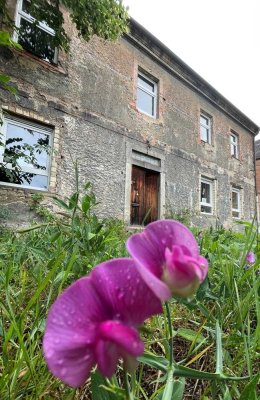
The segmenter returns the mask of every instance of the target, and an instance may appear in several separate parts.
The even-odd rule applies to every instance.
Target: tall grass
[[[20,233],[2,230],[0,236],[0,328],[1,354],[0,399],[80,399],[111,400],[123,396],[113,381],[109,382],[95,374],[91,384],[87,382],[85,387],[75,390],[64,385],[49,373],[42,355],[41,343],[48,309],[59,293],[74,280],[85,274],[98,263],[111,258],[125,256],[125,241],[127,234],[122,224],[114,220],[100,221],[93,212],[96,201],[88,186],[83,197],[76,193],[66,202],[56,200],[63,209],[63,217],[51,219],[40,227],[33,227]],[[259,279],[258,273],[260,256],[260,248],[253,225],[245,224],[243,233],[236,233],[222,229],[205,231],[202,238],[198,239],[202,252],[209,261],[209,276],[191,302],[171,300],[170,311],[173,322],[173,355],[178,365],[192,367],[199,371],[210,372],[217,370],[231,376],[249,376],[245,381],[217,381],[208,379],[187,379],[180,377],[175,383],[175,399],[182,398],[182,390],[185,399],[252,400],[257,399],[255,389],[257,381],[254,377],[258,371],[260,334]],[[164,316],[158,316],[150,320],[143,330],[147,353],[136,373],[137,380],[132,381],[135,399],[161,399],[165,383],[163,366],[160,362],[160,357],[169,354],[168,330]],[[251,248],[257,255],[257,262],[251,266],[246,266],[246,254]],[[149,362],[149,354],[158,356],[159,369]],[[122,379],[119,371],[118,380]],[[118,393],[113,397],[113,391]],[[104,389],[104,384],[109,390]]]

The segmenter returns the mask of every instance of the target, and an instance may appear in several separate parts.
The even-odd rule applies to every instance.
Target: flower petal
[[[161,303],[158,299],[145,283],[138,271],[139,270],[134,261],[128,258],[121,258],[108,261],[101,264],[93,269],[90,276],[97,291],[105,304],[109,304],[112,310],[114,320],[119,320],[124,323],[136,326],[143,324],[144,320],[151,316],[162,312],[162,308]]]
[[[112,376],[116,369],[117,362],[119,358],[128,360],[132,357],[136,357],[142,355],[144,350],[144,345],[139,336],[138,332],[133,328],[120,323],[117,321],[105,321],[99,325],[98,332],[99,341],[96,347],[96,358],[98,363],[98,367],[102,374],[108,377]]]
[[[104,340],[99,340],[96,346],[96,350],[95,355],[97,361],[98,367],[102,375],[106,377],[111,378],[114,373],[116,372],[117,364],[118,361],[120,357],[120,353],[117,345],[114,343],[110,341]]]
[[[141,355],[144,350],[144,344],[140,339],[138,331],[134,328],[130,326],[127,326],[117,321],[105,321],[99,325],[98,331],[99,335],[102,339],[111,341],[115,343],[128,354],[136,357]]]
[[[96,339],[96,322],[106,319],[106,311],[97,294],[89,278],[81,278],[63,292],[54,303],[51,308],[47,320],[45,334],[43,340],[43,348],[45,357],[49,368],[55,376],[61,379],[66,383],[72,386],[76,387],[83,384],[91,369],[94,364],[94,350],[93,345]]]
[[[178,247],[184,256],[198,260],[199,260],[199,249],[196,241],[192,233],[182,224],[176,221],[170,220],[162,220],[160,221],[156,221],[148,225],[142,233],[131,236],[127,242],[127,248],[130,254],[138,264],[140,273],[147,284],[155,294],[157,296],[162,300],[166,300],[171,297],[171,285],[167,284],[168,277],[167,275],[167,280],[164,279],[166,263],[165,254],[172,252],[173,247]],[[177,279],[174,285],[178,285]],[[200,273],[204,276],[204,271]]]

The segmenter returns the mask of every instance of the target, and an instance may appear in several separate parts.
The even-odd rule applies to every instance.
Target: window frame
[[[239,188],[233,187],[231,189],[231,208],[232,218],[237,219],[241,219],[241,190]],[[233,205],[233,193],[236,193],[238,197],[237,196],[238,202],[238,208],[234,208]],[[234,212],[238,214],[238,216],[234,216],[233,213]]]
[[[46,170],[37,169],[32,166],[22,166],[21,171],[43,176],[47,176],[47,188],[42,188],[35,186],[26,185],[0,181],[0,186],[7,186],[29,190],[45,191],[44,192],[49,190],[50,181],[51,165],[51,155],[53,146],[53,142],[54,130],[50,127],[44,126],[37,122],[35,122],[14,116],[4,115],[1,129],[0,129],[2,141],[5,144],[6,140],[8,122],[19,127],[27,129],[32,129],[36,132],[49,136],[49,145],[50,149],[47,155],[47,165]],[[0,163],[2,163],[4,158],[5,149],[5,145],[4,146],[0,146]],[[7,166],[8,169],[12,169],[10,162]]]
[[[158,82],[155,80],[151,78],[144,72],[140,70],[138,70],[137,79],[137,85],[136,102],[136,106],[138,102],[138,89],[139,89],[149,95],[153,100],[153,105],[154,113],[152,114],[148,113],[137,106],[137,110],[142,113],[146,115],[155,119],[157,118],[157,107],[158,97],[157,99],[158,93]],[[151,91],[139,84],[139,77],[144,80],[146,80],[152,84],[154,88],[154,92]]]
[[[200,111],[199,124],[200,122],[200,140],[205,143],[212,144],[212,117],[204,112],[202,111]],[[206,141],[202,138],[201,127],[205,128],[207,131],[207,141]],[[207,125],[202,122],[201,121],[201,117],[207,120],[208,120],[208,125]]]
[[[201,214],[208,215],[213,215],[213,184],[214,184],[213,180],[203,177],[201,177],[200,182],[200,210]],[[210,199],[210,203],[204,202],[201,201],[202,197],[202,183],[207,184],[209,185],[210,191],[209,189]],[[202,211],[202,206],[205,206],[210,208],[211,210],[210,212]]]
[[[15,26],[19,29],[21,25],[21,20],[22,18],[28,22],[32,24],[36,21],[34,17],[22,10],[23,2],[25,0],[17,0],[16,10],[15,21]],[[41,21],[38,21],[37,26],[40,29],[46,33],[52,36],[55,36],[55,30],[50,27],[45,23]],[[57,64],[58,62],[58,51],[57,47],[55,47],[54,52],[54,56],[52,62],[42,58],[33,53],[35,56],[41,60],[48,62],[49,64],[52,63]],[[15,31],[14,29],[13,38],[18,44],[19,39],[19,35],[16,29]]]
[[[236,133],[232,131],[230,133],[230,151],[231,157],[238,159],[239,157],[239,135]],[[235,138],[236,140],[236,142],[232,141],[232,138]],[[233,152],[232,153],[232,148],[235,151]]]

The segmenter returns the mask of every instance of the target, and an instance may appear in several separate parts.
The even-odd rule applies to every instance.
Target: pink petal
[[[186,257],[190,257],[197,260],[199,256],[199,251],[197,243],[192,233],[182,224],[176,221],[170,220],[161,220],[149,224],[142,233],[131,236],[127,242],[127,248],[130,254],[138,264],[140,273],[147,284],[155,294],[156,296],[162,300],[166,300],[171,297],[171,293],[169,285],[162,281],[162,276],[165,269],[165,253],[168,249],[172,251],[173,246],[180,248]],[[175,285],[179,284],[176,280]]]
[[[154,242],[148,233],[145,231],[140,234],[135,234],[130,237],[127,241],[126,246],[129,253],[134,259],[138,265],[138,269],[140,274],[147,285],[154,293],[158,298],[162,300],[166,300],[170,298],[171,294],[166,284],[160,280],[163,269],[164,258],[164,254],[163,249]]]
[[[144,350],[144,345],[139,336],[138,332],[133,328],[120,323],[117,321],[107,321],[99,325],[98,332],[99,341],[96,347],[96,356],[99,368],[102,374],[108,377],[111,377],[115,371],[118,360],[120,358],[129,360],[130,356],[136,357],[142,355]]]
[[[136,357],[142,354],[144,350],[144,344],[140,339],[138,331],[134,328],[130,326],[127,326],[117,321],[105,321],[99,325],[98,332],[102,339],[111,341],[115,343],[126,353]]]
[[[136,326],[143,324],[144,320],[155,314],[162,313],[162,308],[161,303],[158,299],[145,283],[142,278],[134,261],[128,258],[123,258],[121,259],[116,259],[105,262],[99,265],[93,269],[90,275],[94,286],[105,304],[110,304],[113,315],[113,319],[122,321],[124,323]]]
[[[152,242],[162,249],[159,252],[164,254],[165,248],[169,248],[171,249],[173,245],[182,246],[186,247],[189,251],[191,256],[196,258],[199,254],[199,250],[198,245],[193,235],[189,229],[178,221],[170,220],[159,220],[161,221],[156,221],[148,225],[146,229],[149,233],[150,238],[152,238]]]
[[[117,345],[114,343],[110,341],[104,340],[99,340],[96,347],[95,356],[97,361],[98,367],[102,375],[106,377],[111,378],[112,376],[116,371],[117,367],[117,363],[120,357],[120,353]]]
[[[96,339],[96,322],[104,320],[106,316],[103,305],[100,301],[90,279],[88,278],[81,278],[63,292],[54,303],[51,308],[47,320],[45,334],[43,340],[43,348],[45,357],[49,368],[55,376],[61,379],[66,383],[72,386],[76,387],[83,384],[95,362],[93,345]]]

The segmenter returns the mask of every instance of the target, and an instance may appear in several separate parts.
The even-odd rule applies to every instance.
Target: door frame
[[[132,165],[135,165],[159,173],[159,182],[158,205],[158,219],[164,218],[165,212],[165,156],[164,152],[158,149],[150,148],[146,145],[142,143],[137,143],[133,141],[126,142],[126,162],[125,185],[125,199],[124,220],[127,225],[130,225],[131,205],[131,187],[132,169]],[[140,156],[139,159],[136,158],[137,152]]]

